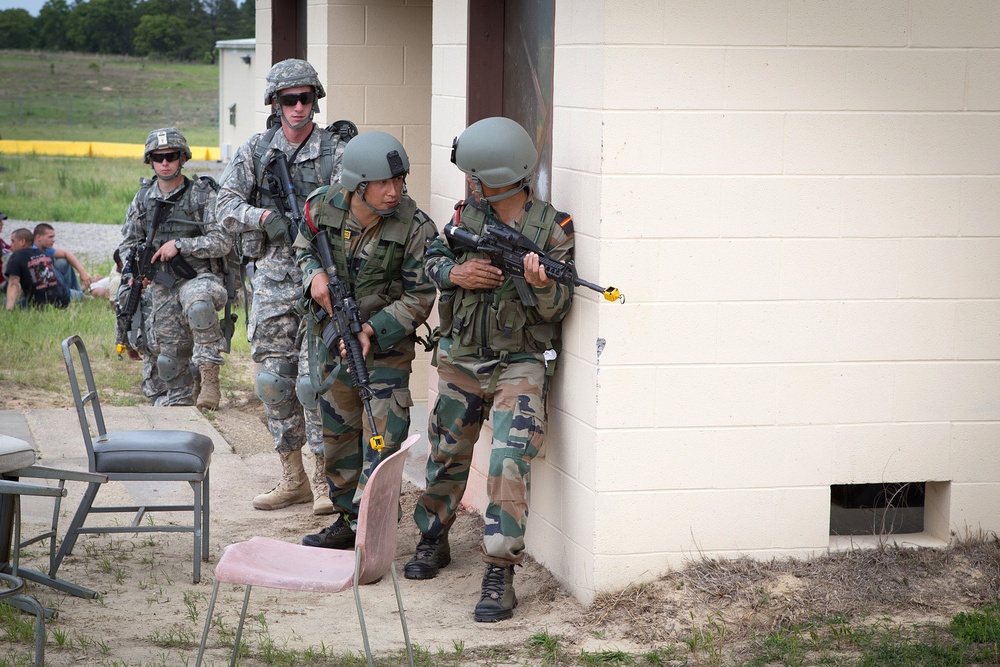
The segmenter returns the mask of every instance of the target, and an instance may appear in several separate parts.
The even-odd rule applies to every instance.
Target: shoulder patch
[[[558,212],[555,218],[555,222],[561,227],[566,234],[573,234],[574,232],[572,219],[570,215],[562,212]]]

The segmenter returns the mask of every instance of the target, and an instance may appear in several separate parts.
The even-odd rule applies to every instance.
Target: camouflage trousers
[[[248,328],[248,337],[251,343],[251,358],[260,365],[260,370],[280,378],[287,387],[287,397],[279,403],[263,406],[268,426],[277,452],[284,453],[300,450],[307,441],[312,452],[318,455],[323,452],[322,427],[317,405],[305,408],[295,390],[297,381],[308,377],[308,357],[305,336],[298,335],[303,318],[294,307],[301,295],[301,288],[289,275],[278,281],[262,271],[255,271],[252,278],[253,296]]]
[[[339,364],[334,367],[326,367],[325,372],[337,373],[332,387],[320,397],[320,409],[322,414],[325,469],[334,508],[354,523],[357,517],[361,497],[368,479],[380,461],[397,451],[408,434],[410,423],[409,410],[413,403],[408,386],[409,372],[390,368],[370,368],[370,385],[376,396],[371,402],[376,428],[385,441],[385,446],[380,455],[368,444],[372,435],[364,406],[345,364]]]
[[[414,513],[415,524],[425,536],[438,537],[450,528],[466,488],[474,450],[483,423],[492,410],[493,437],[490,446],[484,536],[481,548],[484,560],[500,565],[517,564],[523,557],[525,528],[527,519],[531,460],[537,455],[544,436],[546,420],[545,400],[548,380],[541,355],[527,353],[510,355],[506,360],[474,357],[448,358],[452,340],[446,337],[438,343],[438,397],[429,417],[428,432],[430,451],[426,468],[426,490],[418,500]]]

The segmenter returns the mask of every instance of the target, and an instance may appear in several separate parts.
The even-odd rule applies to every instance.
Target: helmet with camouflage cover
[[[522,126],[513,120],[503,117],[489,117],[473,123],[454,140],[450,160],[463,172],[477,182],[493,188],[499,188],[520,183],[524,184],[532,175],[538,156],[533,142]]]
[[[357,191],[366,205],[381,216],[391,215],[396,209],[375,209],[365,200],[364,195],[367,184],[372,181],[380,181],[404,176],[409,173],[410,165],[407,153],[399,140],[387,133],[378,131],[360,133],[350,141],[344,149],[341,162],[342,172],[340,178],[340,185],[351,192]]]
[[[266,77],[265,105],[271,105],[276,95],[282,90],[300,86],[313,86],[317,100],[326,96],[324,88],[320,81],[317,73],[313,66],[305,60],[292,58],[281,61],[272,66]],[[319,111],[318,105],[314,104],[314,110]]]
[[[186,161],[192,159],[192,154],[185,138],[181,132],[176,128],[172,127],[158,129],[151,131],[147,138],[145,144],[144,161],[145,165],[150,163],[150,155],[154,150],[175,149],[182,151]]]

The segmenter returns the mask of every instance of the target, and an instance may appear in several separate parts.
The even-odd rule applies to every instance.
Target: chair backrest
[[[90,421],[87,414],[87,406],[90,405],[93,413],[97,436],[105,435],[107,431],[93,374],[89,361],[89,357],[82,339],[77,335],[71,335],[62,342],[63,356],[80,424],[87,450],[90,470],[96,470],[96,458],[94,452]],[[77,349],[78,364],[83,373],[86,386],[86,394],[81,393],[77,372],[77,363],[73,361],[73,348]]]
[[[397,540],[399,503],[403,470],[408,450],[419,438],[419,434],[413,434],[401,445],[399,450],[378,464],[365,486],[359,509],[356,543],[356,548],[361,549],[361,565],[360,582],[373,581],[387,572],[395,556]]]

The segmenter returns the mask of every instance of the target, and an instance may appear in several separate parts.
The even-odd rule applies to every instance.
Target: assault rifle
[[[582,286],[602,294],[606,300],[624,302],[624,297],[616,287],[605,288],[578,277],[574,262],[561,262],[550,257],[531,240],[511,227],[498,221],[492,222],[488,219],[481,235],[474,234],[450,223],[445,225],[444,233],[456,249],[461,248],[484,253],[496,267],[511,276],[521,301],[528,306],[537,306],[537,298],[524,278],[523,258],[529,253],[536,253],[548,277],[561,284]]]
[[[167,208],[161,200],[153,198],[147,209],[147,218],[150,222],[145,240],[136,247],[128,260],[128,270],[124,273],[131,273],[132,282],[128,289],[128,293],[124,305],[118,304],[116,308],[116,351],[120,358],[129,347],[129,335],[135,325],[134,320],[140,304],[144,281],[154,279],[158,274],[157,268],[151,261],[156,249],[153,242],[158,227]]]
[[[302,220],[302,216],[291,179],[287,159],[283,153],[279,153],[269,164],[267,172],[268,184],[271,195],[280,213],[290,219],[293,224],[289,226],[288,233],[289,243],[293,242],[298,234],[298,229]]]
[[[375,395],[370,385],[370,379],[358,334],[363,330],[359,307],[347,285],[339,276],[334,262],[327,232],[324,230],[315,235],[313,243],[319,255],[321,263],[328,276],[328,288],[332,304],[333,314],[322,329],[322,341],[331,354],[339,354],[339,342],[343,340],[346,350],[346,358],[349,371],[359,395],[363,402],[372,435],[369,441],[370,447],[380,453],[385,445],[383,436],[378,434],[371,403]],[[321,317],[327,315],[324,310]]]

